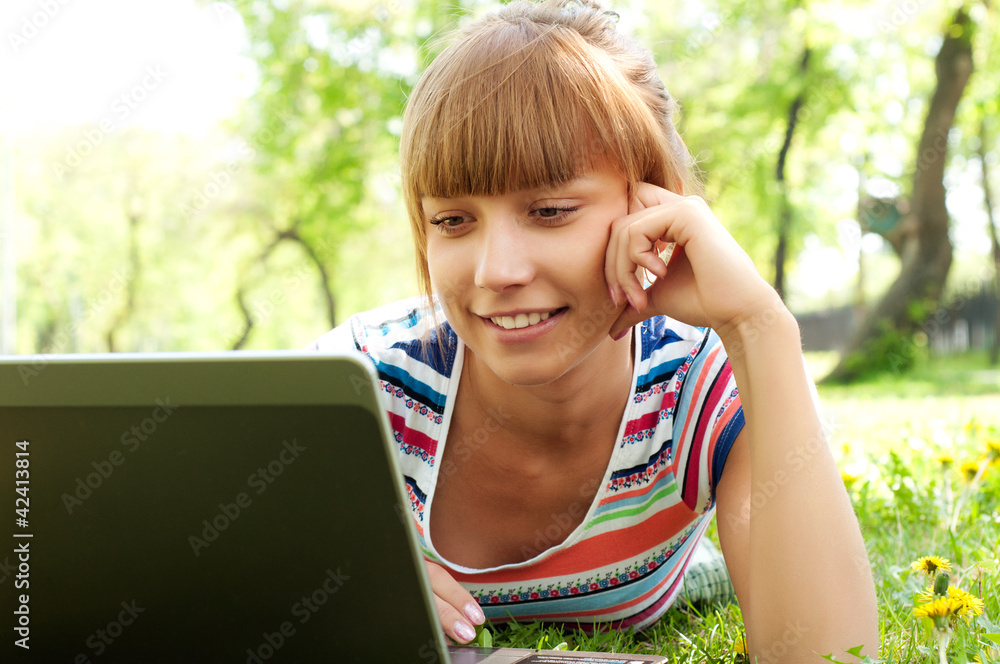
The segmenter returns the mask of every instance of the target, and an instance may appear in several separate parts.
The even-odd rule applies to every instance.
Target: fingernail
[[[628,333],[631,328],[626,328],[619,333],[619,334],[614,337],[614,341],[618,341],[625,337]]]
[[[484,614],[478,605],[472,602],[465,604],[464,611],[465,614],[473,624],[482,624],[485,622],[485,618]]]
[[[618,306],[617,301],[615,295],[611,286],[609,286],[609,295],[612,302],[616,307]]]
[[[476,638],[475,629],[465,622],[459,620],[455,622],[454,631],[459,641],[467,643]]]
[[[638,311],[638,310],[632,299],[630,295],[626,292],[626,297],[628,301],[632,308]]]

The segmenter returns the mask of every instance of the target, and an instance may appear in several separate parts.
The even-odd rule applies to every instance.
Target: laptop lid
[[[6,545],[0,551],[0,612],[4,617],[3,661],[120,662],[228,661],[253,663],[305,661],[431,663],[449,661],[392,450],[387,418],[376,401],[374,370],[362,356],[298,352],[235,352],[7,357],[0,359],[0,495],[5,496]]]

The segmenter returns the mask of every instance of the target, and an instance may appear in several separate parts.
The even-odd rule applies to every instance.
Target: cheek
[[[610,222],[597,225],[588,233],[585,242],[580,242],[574,250],[566,252],[571,258],[577,272],[584,269],[587,281],[595,280],[604,283],[605,279],[604,275],[610,230]]]
[[[447,315],[452,305],[458,298],[463,289],[463,268],[462,253],[449,246],[429,241],[427,251],[428,272],[432,287]]]

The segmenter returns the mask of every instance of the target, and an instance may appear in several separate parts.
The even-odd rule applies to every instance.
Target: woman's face
[[[611,348],[608,331],[622,309],[612,304],[604,274],[605,257],[612,221],[628,213],[626,180],[614,170],[601,166],[561,185],[491,196],[447,198],[423,197],[422,202],[427,232],[427,254],[432,284],[449,322],[460,338],[498,376],[511,384],[542,385],[557,379],[602,347]]]

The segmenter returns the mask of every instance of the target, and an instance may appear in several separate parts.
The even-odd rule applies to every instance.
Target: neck
[[[467,351],[463,368],[462,390],[481,413],[501,411],[511,416],[503,424],[517,448],[512,453],[560,455],[579,450],[583,442],[591,440],[606,445],[606,436],[616,434],[629,397],[634,363],[633,332],[617,342],[608,340],[577,365],[551,383],[532,386],[513,385],[502,380],[471,352]]]

